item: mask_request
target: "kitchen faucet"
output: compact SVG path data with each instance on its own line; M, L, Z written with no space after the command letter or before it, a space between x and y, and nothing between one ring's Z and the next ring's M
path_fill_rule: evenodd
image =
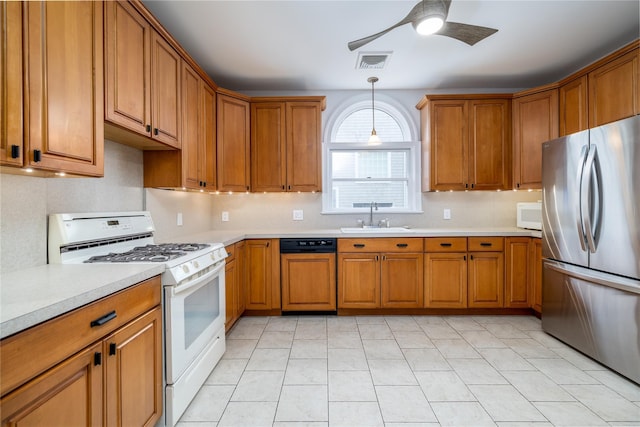
M369 222L368 227L375 227L373 221L373 211L374 207L377 211L378 210L378 206L376 202L372 201L370 205L370 211Z

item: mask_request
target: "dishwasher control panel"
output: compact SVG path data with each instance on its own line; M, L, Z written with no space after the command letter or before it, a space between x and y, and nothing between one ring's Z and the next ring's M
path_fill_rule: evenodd
M337 239L333 238L288 238L284 239L280 239L280 253L302 253L306 252L327 253L336 252L337 244Z

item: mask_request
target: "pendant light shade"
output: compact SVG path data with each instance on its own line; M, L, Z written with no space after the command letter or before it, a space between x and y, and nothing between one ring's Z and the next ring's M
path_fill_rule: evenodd
M368 140L368 145L378 145L382 143L376 132L375 127L375 115L374 92L374 84L378 81L378 77L370 77L367 81L371 83L372 89L371 88L372 94L372 130L371 135Z

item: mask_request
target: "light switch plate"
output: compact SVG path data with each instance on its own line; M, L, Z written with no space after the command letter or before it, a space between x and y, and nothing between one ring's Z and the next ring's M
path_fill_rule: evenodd
M448 220L452 219L451 218L451 210L447 208L443 210L443 219Z
M293 210L293 220L294 220L298 221L303 220L303 210Z
M183 224L183 214L181 213L177 213L177 218L176 223L177 221L177 226L182 226Z
M229 220L229 212L227 211L223 211L221 214L221 220L224 222L228 222Z

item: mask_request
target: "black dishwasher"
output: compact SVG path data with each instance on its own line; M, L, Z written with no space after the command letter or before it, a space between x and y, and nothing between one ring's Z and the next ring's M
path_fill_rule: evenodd
M283 314L294 314L299 312L330 313L336 313L337 303L336 261L337 239L333 238L288 238L280 240L281 268L282 310Z

